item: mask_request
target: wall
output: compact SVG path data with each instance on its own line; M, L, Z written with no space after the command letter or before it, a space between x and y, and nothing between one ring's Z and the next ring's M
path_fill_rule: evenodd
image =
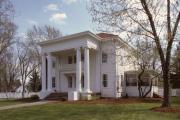
M115 97L120 97L124 95L125 95L126 90L125 92L126 87L125 76L124 76L126 71L135 70L135 68L132 60L133 58L133 57L130 50L128 49L130 49L129 46L125 45L122 41L118 41L114 43L116 47L115 46L116 50L115 49L116 53L116 89L118 86L119 90L120 91L116 90L117 96ZM131 56L131 59L128 58Z
M126 92L128 96L133 97L138 97L139 95L138 87L136 86L127 86L126 88ZM151 92L146 96L148 97L152 97L153 96L153 92L156 92L157 94L158 88L157 86L153 86ZM148 91L148 88L145 90ZM144 87L141 88L144 89Z
M102 97L115 97L115 92L116 86L115 88L116 78L116 69L115 58L115 54L114 56L115 52L114 45L113 46L112 41L105 41L107 42L102 42L101 47L101 52L100 56L102 57L102 55L103 52L107 54L108 54L108 56L107 63L102 63L102 58L101 59L101 84L100 82L101 86L101 91ZM103 80L102 76L103 74L107 74L108 76L108 85L107 87L103 87L102 82L102 78Z

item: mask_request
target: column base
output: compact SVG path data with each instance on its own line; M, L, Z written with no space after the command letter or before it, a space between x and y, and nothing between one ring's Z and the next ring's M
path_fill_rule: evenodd
M91 100L92 98L92 91L84 91L86 92L82 92L81 95L81 100Z
M68 101L75 101L79 100L80 96L79 98L79 92L75 91L68 91Z

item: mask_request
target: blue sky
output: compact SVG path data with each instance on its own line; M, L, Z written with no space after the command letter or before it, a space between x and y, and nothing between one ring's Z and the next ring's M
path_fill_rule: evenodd
M87 2L86 1L88 0L11 0L15 8L16 13L15 16L15 23L17 24L18 28L18 33L20 34L24 33L30 28L34 25L41 25L48 24L53 26L57 28L65 35L79 32L88 30L92 31L96 31L92 24L90 15L86 7Z

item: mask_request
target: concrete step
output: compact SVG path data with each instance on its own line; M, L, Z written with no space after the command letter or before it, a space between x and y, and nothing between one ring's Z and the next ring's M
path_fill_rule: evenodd
M66 93L52 93L48 95L45 99L46 100L60 100L64 101L67 100L68 96L68 94Z

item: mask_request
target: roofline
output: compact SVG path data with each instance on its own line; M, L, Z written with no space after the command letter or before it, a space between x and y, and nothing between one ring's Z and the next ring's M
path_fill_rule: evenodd
M65 40L78 37L85 35L89 35L94 38L100 41L102 40L102 38L93 33L89 31L83 31L85 32L81 32L69 35L66 36L53 39L44 41L38 43L38 45L42 46L43 45L49 44L50 43L54 43Z

